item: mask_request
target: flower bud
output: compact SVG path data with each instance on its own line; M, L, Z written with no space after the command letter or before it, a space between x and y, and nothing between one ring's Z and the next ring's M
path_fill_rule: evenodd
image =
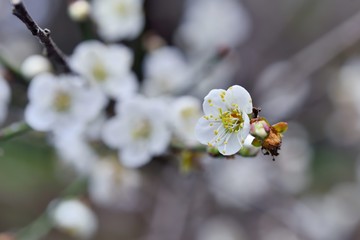
M70 4L68 8L68 13L71 19L75 21L83 21L87 19L90 13L90 4L85 0L77 0Z
M269 135L270 129L271 126L263 119L259 119L261 120L256 120L251 123L250 130L250 134L256 138L264 139Z
M50 63L48 59L40 55L32 55L25 59L21 66L21 73L26 77L30 79L41 73L48 72L50 72L52 68Z
M92 211L83 203L79 200L75 199L69 199L67 200L63 200L59 202L54 202L49 206L50 210L50 215L53 221L55 227L64 232L74 237L82 239L90 239L94 234L97 228L98 223L96 217Z
M253 136L249 135L248 135L245 140L243 147L240 149L239 154L244 157L252 157L257 155L261 148L262 147L257 147L252 144L255 138Z

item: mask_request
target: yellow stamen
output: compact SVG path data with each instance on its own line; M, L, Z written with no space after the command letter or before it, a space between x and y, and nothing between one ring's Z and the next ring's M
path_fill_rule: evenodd
M67 93L63 91L58 91L55 96L53 104L57 112L63 112L68 111L71 105L71 96Z

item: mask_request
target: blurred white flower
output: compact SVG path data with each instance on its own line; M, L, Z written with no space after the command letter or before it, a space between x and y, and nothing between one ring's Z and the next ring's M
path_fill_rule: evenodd
M188 0L185 11L185 15L181 24L178 30L178 36L185 46L189 49L189 53L203 53L216 51L220 48L233 47L244 41L249 34L250 26L250 20L246 11L238 0Z
M230 219L222 217L217 217L219 218L214 218L207 221L201 226L200 226L198 234L196 239L199 240L244 240L248 239L244 232L241 225L238 223Z
M140 198L140 190L142 183L141 175L138 171L131 169L123 168L118 162L106 160L100 160L93 168L92 174L90 176L89 192L92 200L98 204L105 207L114 208L125 210L132 210L139 206Z
M106 103L106 100L101 92L96 89L78 85L77 83L82 80L77 77L67 75L55 76L51 74L42 74L37 76L32 80L28 91L29 103L25 111L25 120L34 130L45 131L69 130L71 128L76 128L93 120L100 112Z
M358 186L352 183L343 183L338 185L328 194L322 197L309 197L304 199L296 205L293 211L294 213L291 217L293 226L300 232L304 233L309 239L324 240L331 240L348 239L359 223L360 217L360 192Z
M114 45L104 45L103 43L96 41L87 41L78 45L70 59L70 64L73 69L90 81L92 85L98 87L108 96L117 99L122 99L131 96L136 92L138 85L135 74L131 72L131 68L133 61L133 55L130 49L120 44Z
M68 13L71 19L75 21L82 21L86 20L89 16L91 9L89 2L85 0L77 0L69 4L68 9Z
M297 237L297 235L290 230L289 230L285 228L274 228L265 233L261 239L264 240L301 240L301 239Z
M232 155L238 152L242 147L247 136L248 136L250 128L250 121L248 114L252 114L252 100L250 95L242 86L234 85L227 90L219 89L212 90L205 98L203 104L203 110L206 115L200 118L196 126L195 131L196 136L200 143L205 144L209 146L218 148L219 152L224 155Z
M180 51L176 48L172 47L162 47L153 51L147 55L144 61L144 87L143 92L148 96L157 96L163 94L175 94L180 92L189 85L190 82L189 67L184 57Z
M337 79L334 79L328 86L328 91L330 99L341 106L341 104L353 104L360 111L359 103L360 101L359 90L360 92L360 58L356 58L349 61L341 68Z
M65 133L63 132L55 134L52 140L52 142L58 154L60 159L64 164L74 168L76 172L80 174L87 175L91 172L95 164L99 158L96 153L91 147L86 140L81 134L73 133L68 133L64 129Z
M10 88L6 80L0 75L0 123L3 123L7 115L8 111L8 105L10 100L11 94Z
M269 162L264 161L260 158L245 158L237 157L233 160L229 161L217 161L211 158L209 163L205 165L207 176L210 182L210 188L217 200L222 204L228 206L237 207L245 209L253 208L271 189L271 180L268 173L270 166L268 166Z
M50 72L52 71L52 67L50 62L48 59L41 55L32 55L27 58L24 61L21 66L21 73L26 77L30 79L41 73Z
M281 149L281 153L276 159L277 164L277 169L274 169L274 177L276 182L277 182L276 186L280 186L284 190L292 194L295 194L300 192L306 188L311 180L311 178L309 170L311 162L313 149L309 143L307 133L305 129L300 125L294 122L288 123L291 127L286 134L286 141L283 141Z
M101 37L108 41L113 41L125 39L133 39L137 37L143 29L144 25L144 16L142 8L143 0L94 0L92 3L92 15L98 27L98 31Z
M196 98L189 96L184 96L176 99L172 104L171 111L172 111L171 118L171 123L174 129L174 132L177 139L187 146L195 146L199 144L195 136L195 127L198 120L202 114L200 101Z
M336 239L346 239L350 232L356 228L359 223L360 217L360 190L357 184L353 183L341 183L334 187L329 194L325 196L322 202L323 210L323 215L327 223L332 231L336 231L339 237ZM336 233L331 235L336 236Z
M121 103L118 108L118 115L108 121L105 125L103 131L103 140L110 146L120 150L119 157L124 166L129 167L139 167L149 162L152 156L155 156L164 153L170 141L171 133L168 127L168 117L164 103L159 99L147 99L140 96L136 96Z
M68 200L63 200L59 202L53 202L49 207L50 215L56 228L65 232L74 237L82 239L90 239L95 233L97 229L98 225L98 221L95 215L90 208L80 201L76 199L70 199Z

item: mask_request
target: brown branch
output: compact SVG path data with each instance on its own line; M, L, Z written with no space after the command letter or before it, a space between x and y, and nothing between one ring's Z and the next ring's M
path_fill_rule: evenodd
M50 36L50 30L40 28L38 24L32 19L24 5L21 0L11 0L11 4L13 5L13 9L12 13L21 20L35 37L37 37L40 42L45 49L45 53L54 66L54 69L59 73L70 73L71 70L66 61L64 55L54 42Z

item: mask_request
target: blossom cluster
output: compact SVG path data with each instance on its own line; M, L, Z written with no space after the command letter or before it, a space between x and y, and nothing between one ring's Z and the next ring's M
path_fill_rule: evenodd
M175 45L169 45L157 35L144 33L145 19L142 0L96 0L90 1L78 0L69 4L68 13L73 20L93 25L97 34L78 44L72 52L64 61L69 67L69 71L59 73L56 69L56 64L39 55L30 56L23 62L19 73L28 86L27 92L28 102L24 112L25 122L34 130L47 133L63 164L72 166L78 174L89 177L89 194L93 201L101 205L129 209L135 208L139 201L139 190L142 186L142 177L136 169L145 165L158 156L179 153L183 165L190 164L197 150L220 156L240 155L245 156L255 156L262 147L266 153L276 157L281 146L282 134L287 128L286 122L272 125L264 118L259 116L248 91L236 84L225 90L220 88L227 86L238 64L232 55L234 49L247 38L250 27L250 18L237 0L199 0L186 4L184 18L176 33ZM78 236L88 239L94 232L98 221L84 203L78 200L67 200L53 203L50 214L58 228L70 231L74 228L82 230L75 231ZM0 77L0 121L5 120L10 90L5 80ZM130 47L132 42L142 40L145 44L139 49ZM216 27L210 24L216 18ZM64 220L70 216L73 220L69 222ZM226 17L218 13L227 12ZM12 1L16 5L22 1ZM88 219L83 222L77 218ZM201 106L201 99L206 95Z
M32 56L24 62L22 69L24 76L31 78L28 94L29 103L25 111L25 121L35 130L49 132L60 155L82 172L89 172L94 159L105 157L92 150L91 144L102 142L110 148L118 151L118 159L124 167L140 167L149 162L152 158L166 153L170 146L181 146L187 148L199 147L199 142L215 147L224 155L236 154L244 145L250 130L250 116L252 112L252 104L250 94L241 87L235 86L227 90L214 90L206 97L203 106L206 116L202 118L201 103L197 96L202 95L203 91L196 88L213 74L203 75L208 71L205 67L216 58L220 58L221 63L226 62L226 53L223 57L220 49L235 47L246 38L249 27L249 17L237 1L227 0L219 5L217 1L209 0L198 1L186 8L183 22L178 31L179 47L167 45L163 42L154 45L151 38L145 46L148 53L143 60L143 70L141 75L134 71L135 53L123 40L132 40L139 37L144 28L143 1L113 0L87 2L79 0L69 5L69 15L75 21L94 21L100 39L94 39L81 42L68 57L67 61L73 73L59 74L54 73L48 60L40 56ZM217 9L222 7L227 14L214 30L205 28L206 21L218 16ZM210 131L217 134L208 140L207 125L210 117ZM244 24L236 31L224 31L239 23ZM196 33L196 29L205 29L202 34ZM85 155L89 164L80 159ZM201 119L195 129L198 118ZM211 83L206 89L211 89Z

